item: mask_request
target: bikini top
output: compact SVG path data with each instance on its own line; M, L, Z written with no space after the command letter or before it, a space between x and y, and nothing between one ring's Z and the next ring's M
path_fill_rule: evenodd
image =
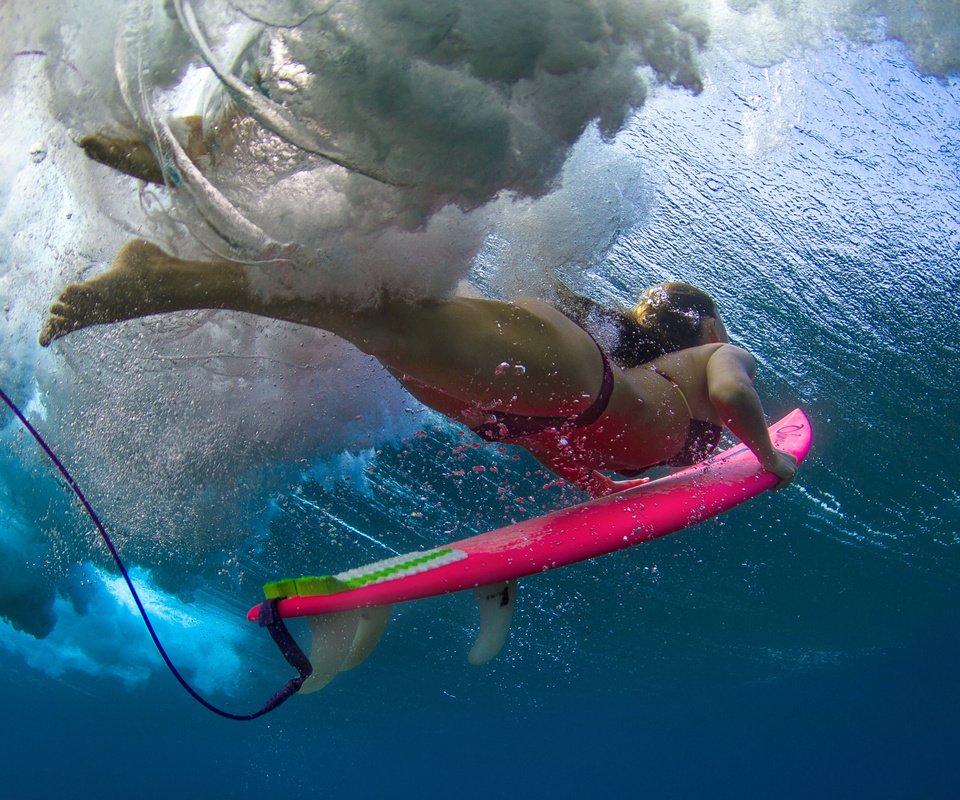
M659 376L670 382L681 398L688 413L689 422L686 438L679 452L656 466L689 466L700 462L712 454L719 444L723 431L723 426L707 421L694 418L688 402L681 388L672 377L652 364L651 369Z

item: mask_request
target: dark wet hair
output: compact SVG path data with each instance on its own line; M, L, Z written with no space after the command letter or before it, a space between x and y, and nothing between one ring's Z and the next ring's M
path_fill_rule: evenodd
M704 319L718 317L716 304L708 294L696 287L682 282L669 282L651 287L645 291L633 309L607 308L592 300L577 294L565 286L558 286L559 301L558 308L593 335L612 359L623 368L638 366L666 354L697 345L702 339Z

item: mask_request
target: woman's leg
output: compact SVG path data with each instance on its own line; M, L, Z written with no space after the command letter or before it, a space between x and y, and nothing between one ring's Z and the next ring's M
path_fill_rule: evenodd
M142 240L133 240L122 249L110 270L88 281L66 287L54 304L39 337L42 345L84 327L188 309L222 309L240 311L311 326L337 334L380 361L404 383L432 387L466 405L506 408L516 413L552 415L577 412L588 405L599 389L603 365L592 340L576 325L551 307L532 301L510 303L463 297L417 304L387 300L372 308L354 308L322 298L264 297L252 290L245 267L231 262L183 261Z
M130 241L120 250L110 269L92 279L65 287L51 309L40 335L40 343L44 346L73 331L94 325L112 323L163 313L201 309L219 309L243 311L337 331L338 308L334 305L289 298L270 300L262 298L251 291L245 268L237 263L226 261L207 262L183 260L170 255L148 241L136 239ZM319 324L321 307L326 311L324 322L330 324Z

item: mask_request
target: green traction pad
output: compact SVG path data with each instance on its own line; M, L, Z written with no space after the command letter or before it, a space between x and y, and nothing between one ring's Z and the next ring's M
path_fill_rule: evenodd
M442 548L418 553L409 553L370 564L332 576L306 576L294 579L285 579L264 585L264 593L267 600L291 597L306 597L332 594L419 573L467 558L466 552L453 548Z

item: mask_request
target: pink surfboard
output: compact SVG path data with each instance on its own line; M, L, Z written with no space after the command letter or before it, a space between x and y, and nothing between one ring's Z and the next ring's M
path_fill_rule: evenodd
M282 617L331 618L314 625L314 659L327 658L326 672L308 680L318 689L338 671L357 665L373 648L386 621L389 604L475 588L481 612L481 631L470 657L472 663L483 663L497 654L505 639L514 603L516 579L603 555L684 529L723 512L775 486L777 477L763 470L753 453L744 445L736 445L703 462L635 488L424 551L402 555L331 576L290 579L266 585L267 599L280 598L277 609ZM802 410L796 409L769 427L774 446L803 460L811 445L811 425ZM257 620L259 605L248 613L249 620Z

